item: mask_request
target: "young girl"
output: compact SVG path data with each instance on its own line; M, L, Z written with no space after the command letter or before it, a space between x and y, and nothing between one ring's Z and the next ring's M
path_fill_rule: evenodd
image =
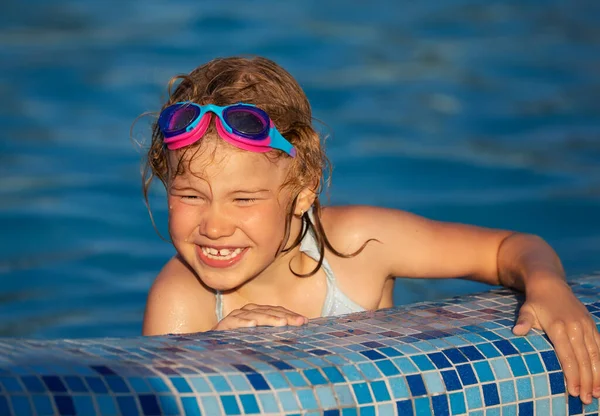
M569 392L587 403L600 395L599 333L586 309L569 290L558 256L539 236L429 220L403 211L365 206L321 207L318 197L327 163L318 135L311 125L311 109L305 94L291 75L272 61L262 58L225 58L212 61L171 82L180 81L155 123L144 175L146 196L152 179L157 176L168 190L169 232L177 253L159 274L150 291L144 318L143 334L150 335L231 329L258 326L304 325L311 318L391 307L395 277L434 278L466 278L494 285L503 285L527 293L513 333L524 336L532 327L545 330L554 345L566 377Z

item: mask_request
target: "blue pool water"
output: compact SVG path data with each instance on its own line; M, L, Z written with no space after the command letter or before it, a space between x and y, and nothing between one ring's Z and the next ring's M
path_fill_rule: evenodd
M570 276L600 270L600 24L600 3L594 0L579 0L576 7L565 1L490 2L461 0L406 2L378 0L349 7L347 2L328 0L295 2L193 1L31 1L27 3L27 14L20 3L9 1L0 5L0 230L0 336L65 337L133 336L139 334L146 293L155 275L174 250L155 234L142 201L139 174L139 157L128 136L132 121L142 112L158 109L169 78L216 56L244 53L263 54L281 63L300 81L312 101L315 117L325 122L333 135L327 146L334 168L331 204L364 203L404 209L436 219L515 229L540 234L557 249ZM482 290L481 284L453 280L438 284L404 280L397 283L396 300L398 304ZM165 230L166 211L158 188L152 200L160 230ZM138 140L144 134L143 123L133 133Z

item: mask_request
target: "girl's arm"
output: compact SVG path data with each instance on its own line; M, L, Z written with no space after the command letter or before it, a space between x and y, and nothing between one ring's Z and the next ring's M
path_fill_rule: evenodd
M525 291L526 299L519 312L519 317L513 331L517 335L526 335L531 328L543 329L553 343L566 378L569 393L574 396L580 395L583 402L590 404L593 396L600 397L600 360L599 356L600 336L593 320L584 306L576 298L567 284L561 262L552 248L543 240L536 236L515 233L504 239L499 248L497 259L499 280L505 286Z
M364 260L381 279L393 276L420 278L465 278L493 285L502 285L524 291L527 299L519 311L519 317L513 331L516 335L525 335L532 327L544 330L552 341L566 377L569 392L575 396L579 395L585 403L591 403L591 394L600 398L600 337L593 320L587 310L574 295L565 280L563 268L554 250L543 240L536 236L461 224L432 221L403 211L371 207L350 207L341 209L335 213L343 221L350 246L356 250L367 239L378 240L368 244L364 251Z

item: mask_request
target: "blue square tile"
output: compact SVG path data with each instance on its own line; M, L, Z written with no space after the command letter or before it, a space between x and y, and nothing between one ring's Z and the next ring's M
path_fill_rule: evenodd
M380 360L375 363L381 372L386 376L391 376L395 375L400 374L399 370L398 369L391 361L387 360Z
M535 400L535 415L538 416L546 416L551 415L551 411L550 400L548 399L542 399L540 400ZM565 414L564 410L563 409L563 414Z
M60 378L56 376L42 376L42 379L44 383L51 392L56 393L66 393L67 391L66 387Z
M159 405L157 396L154 394L141 394L143 395L138 395L138 399L141 406L142 412L145 415L161 415L161 410ZM133 410L129 409L135 409L136 407L131 397L117 397L117 399L119 406L123 413L128 414Z
M85 380L91 391L97 394L104 394L108 392L108 390L102 379L98 377L86 377L86 379Z
M254 395L250 394L241 394L239 397L245 414L256 414L260 413L260 410L258 404Z
M564 373L560 372L549 373L549 382L552 395L565 393L565 384Z
M124 381L120 376L108 376L104 378L109 388L109 390L115 393L126 393L130 392L129 388L128 387Z
M383 348L379 348L379 351L386 355L388 357L394 357L401 356L404 354L403 353L392 347L381 347Z
M396 366L400 369L403 374L407 374L416 373L419 371L416 367L408 358L402 357L401 358L397 358L393 360Z
M495 379L494 375L488 362L486 361L481 361L473 363L476 374L480 382L482 383L490 381L494 381Z
M468 364L457 365L456 370L463 385L467 386L468 385L477 384L478 382L472 367Z
M364 350L366 351L361 351L360 353L371 360L377 360L386 358L385 356L375 350Z
M433 394L437 394L445 392L446 390L439 373L435 372L428 372L422 374L425 384L430 395Z
M391 400L389 392L385 381L373 381L370 385L372 391L376 402L381 402Z
M547 371L549 372L559 370L561 369L559 362L554 351L544 351L546 352L541 352L540 354L543 360Z
M224 411L223 411L219 402L216 397L212 396L200 396L201 410L202 415L222 415ZM275 412L280 409L276 408Z
M101 395L97 395L93 397L96 402L99 413L104 416L104 415L111 416L119 414L116 405L112 396Z
M181 397L181 401L183 409L185 413L185 416L201 416L201 414L200 410L198 406L197 399L194 397ZM248 413L248 414L253 412L245 412ZM253 413L259 413L257 412L259 411L255 412Z
M494 345L504 356L518 354L518 352L514 346L507 340L500 340L492 342Z
M529 378L521 378L516 380L516 385L518 397L520 401L531 399L533 397L533 393L531 381Z
M518 409L517 404L508 404L501 407L502 408L497 408L498 413L497 414L498 416L502 415L503 416L518 416L517 413ZM500 412L501 409L501 413Z
M462 385L457 374L456 370L447 370L441 372L442 377L444 381L446 388L449 391L462 390Z
M457 348L449 348L451 349L446 349L442 351L445 356L454 364L461 364L469 361L468 360Z
M395 411L396 407L395 403L381 403L377 405L376 411L376 415L393 415L395 414L394 409Z
M361 373L352 365L346 365L341 367L341 370L344 375L348 381L362 381L363 377Z
M78 415L92 415L96 413L93 402L91 397L87 396L79 395L75 395L77 396L73 396L73 400L77 416Z
M173 385L177 390L180 393L192 393L193 391L192 389L186 380L182 377L172 377L170 380Z
M416 365L421 371L427 371L435 369L435 368L433 364L426 355L414 355L416 356L411 356L410 358Z
M525 337L519 337L511 340L513 344L521 353L525 353L534 352L535 350L531 344L529 343Z
M161 393L166 393L170 392L170 389L160 377L148 377L146 380L151 387L154 392Z
M75 415L75 407L71 396L61 395L54 396L54 401L60 415Z
M267 381L270 386L275 390L289 388L290 386L286 379L283 376L283 375L277 372L268 372L263 374Z
M543 375L538 375L533 378L533 383L535 396L536 398L545 397L549 395L549 383L548 378L545 374Z
M33 414L30 402L26 396L16 395L10 396L11 403L14 414L18 416L28 416ZM4 399L0 395L0 400ZM0 410L2 409L2 405L0 405ZM8 414L8 412L4 414Z
M479 334L479 335L490 341L491 341L502 339L499 336L494 333L490 331L485 331L480 333Z
M298 400L297 402L296 397L290 390L281 391L277 392L277 400L285 412L289 412L296 411L300 410L300 406L298 404Z
M320 405L322 409L327 409L337 407L337 401L334 392L330 386L320 386L315 388L317 396L319 400Z
M348 385L336 385L334 388L338 402L339 402L340 406L356 405L356 403L353 394L350 389Z
M180 415L179 408L176 398L174 396L158 395L159 401L162 411L161 415Z
M427 416L432 415L431 411L431 407L430 398L428 397L422 397L420 398L414 399L415 413L416 414L420 416Z
M400 399L407 398L411 396L409 392L407 384L403 377L393 377L389 379L388 378L388 382L392 391L393 397L396 399Z
M567 410L567 402L564 396L557 396L551 398L552 413L555 414L566 414Z
M509 378L513 377L510 371L507 363L504 357L494 359L489 361L495 373L496 379L500 380Z
M235 396L231 395L223 395L221 396L220 397L221 403L225 412L226 415L240 415L240 409Z
M65 376L64 379L65 382L70 391L73 392L77 393L88 392L88 388L87 387L84 383L82 378L74 376Z
M312 390L301 389L303 390L297 390L297 395L303 410L319 409L319 406L314 395Z
M511 356L507 357L507 360L513 375L517 377L528 375L528 371L524 361L523 361L522 357L517 355L518 356Z
M397 414L400 415L412 415L414 414L412 401L410 400L401 400L403 401L398 401L396 402Z
M334 383L340 383L345 381L345 379L339 370L335 367L326 367L322 368L322 370L325 374L329 381L329 382Z
M465 347L460 347L459 350L471 361L476 361L485 359L485 357L473 346L463 346Z
M504 404L511 403L516 401L516 395L514 381L510 380L508 381L500 382L499 385L501 402Z
M359 369L368 381L369 380L379 379L381 378L381 374L377 369L377 368L373 363L369 362L365 363L362 363L358 364Z
M212 391L211 387L210 386L206 380L202 377L190 377L189 380L192 388L195 392L202 393L207 393Z
M544 373L545 371L541 361L540 358L537 353L533 354L529 354L525 355L525 361L529 370L530 374L537 374Z
M446 395L439 395L431 397L432 404L433 412L435 416L445 416L449 414L449 410L448 399Z
M486 406L492 406L496 405L500 403L497 387L495 384L485 384L481 386L482 388L484 400Z
M249 373L245 375L252 386L253 386L255 390L270 390L271 388L267 382L261 374L257 373Z
M466 400L463 392L456 392L449 395L451 415L456 415L466 413Z
M490 343L486 343L484 344L480 344L476 346L479 351L487 358L489 359L494 358L501 356L501 353Z
M0 395L0 414L3 415L10 415L11 413L8 402L6 397L2 395Z
M357 383L352 385L358 404L364 404L373 402L372 396L367 383Z
M42 393L47 391L46 386L42 384L41 380L37 377L33 376L24 376L20 378L23 385L24 385L27 392L32 393ZM1 392L1 386L0 389Z
M452 365L449 360L448 360L444 354L437 352L438 353L434 353L426 354L429 358L434 364L438 369L442 369L452 367Z
M360 416L376 416L375 409L375 407L373 406L363 406L359 407L359 412Z
M535 414L534 413L534 403L531 401L526 401L528 402L523 402L519 403L518 408L518 414L521 415L526 416Z
M284 373L287 378L292 386L297 387L304 387L308 385L308 384L305 378L301 374L297 372L288 371Z
M427 393L421 374L414 375L407 375L406 378L408 384L411 392L413 396L419 396L423 395Z

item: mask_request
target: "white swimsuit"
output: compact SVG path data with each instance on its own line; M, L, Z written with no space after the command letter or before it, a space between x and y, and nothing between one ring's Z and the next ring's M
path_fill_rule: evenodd
M327 292L324 304L321 312L321 316L336 316L350 313L366 311L365 309L348 298L337 286L335 276L326 258L323 259L322 268L325 272L327 283ZM300 251L304 253L317 262L319 257L319 252L312 227L306 234L300 244ZM223 303L222 294L217 291L216 296L216 314L218 321L223 320Z

